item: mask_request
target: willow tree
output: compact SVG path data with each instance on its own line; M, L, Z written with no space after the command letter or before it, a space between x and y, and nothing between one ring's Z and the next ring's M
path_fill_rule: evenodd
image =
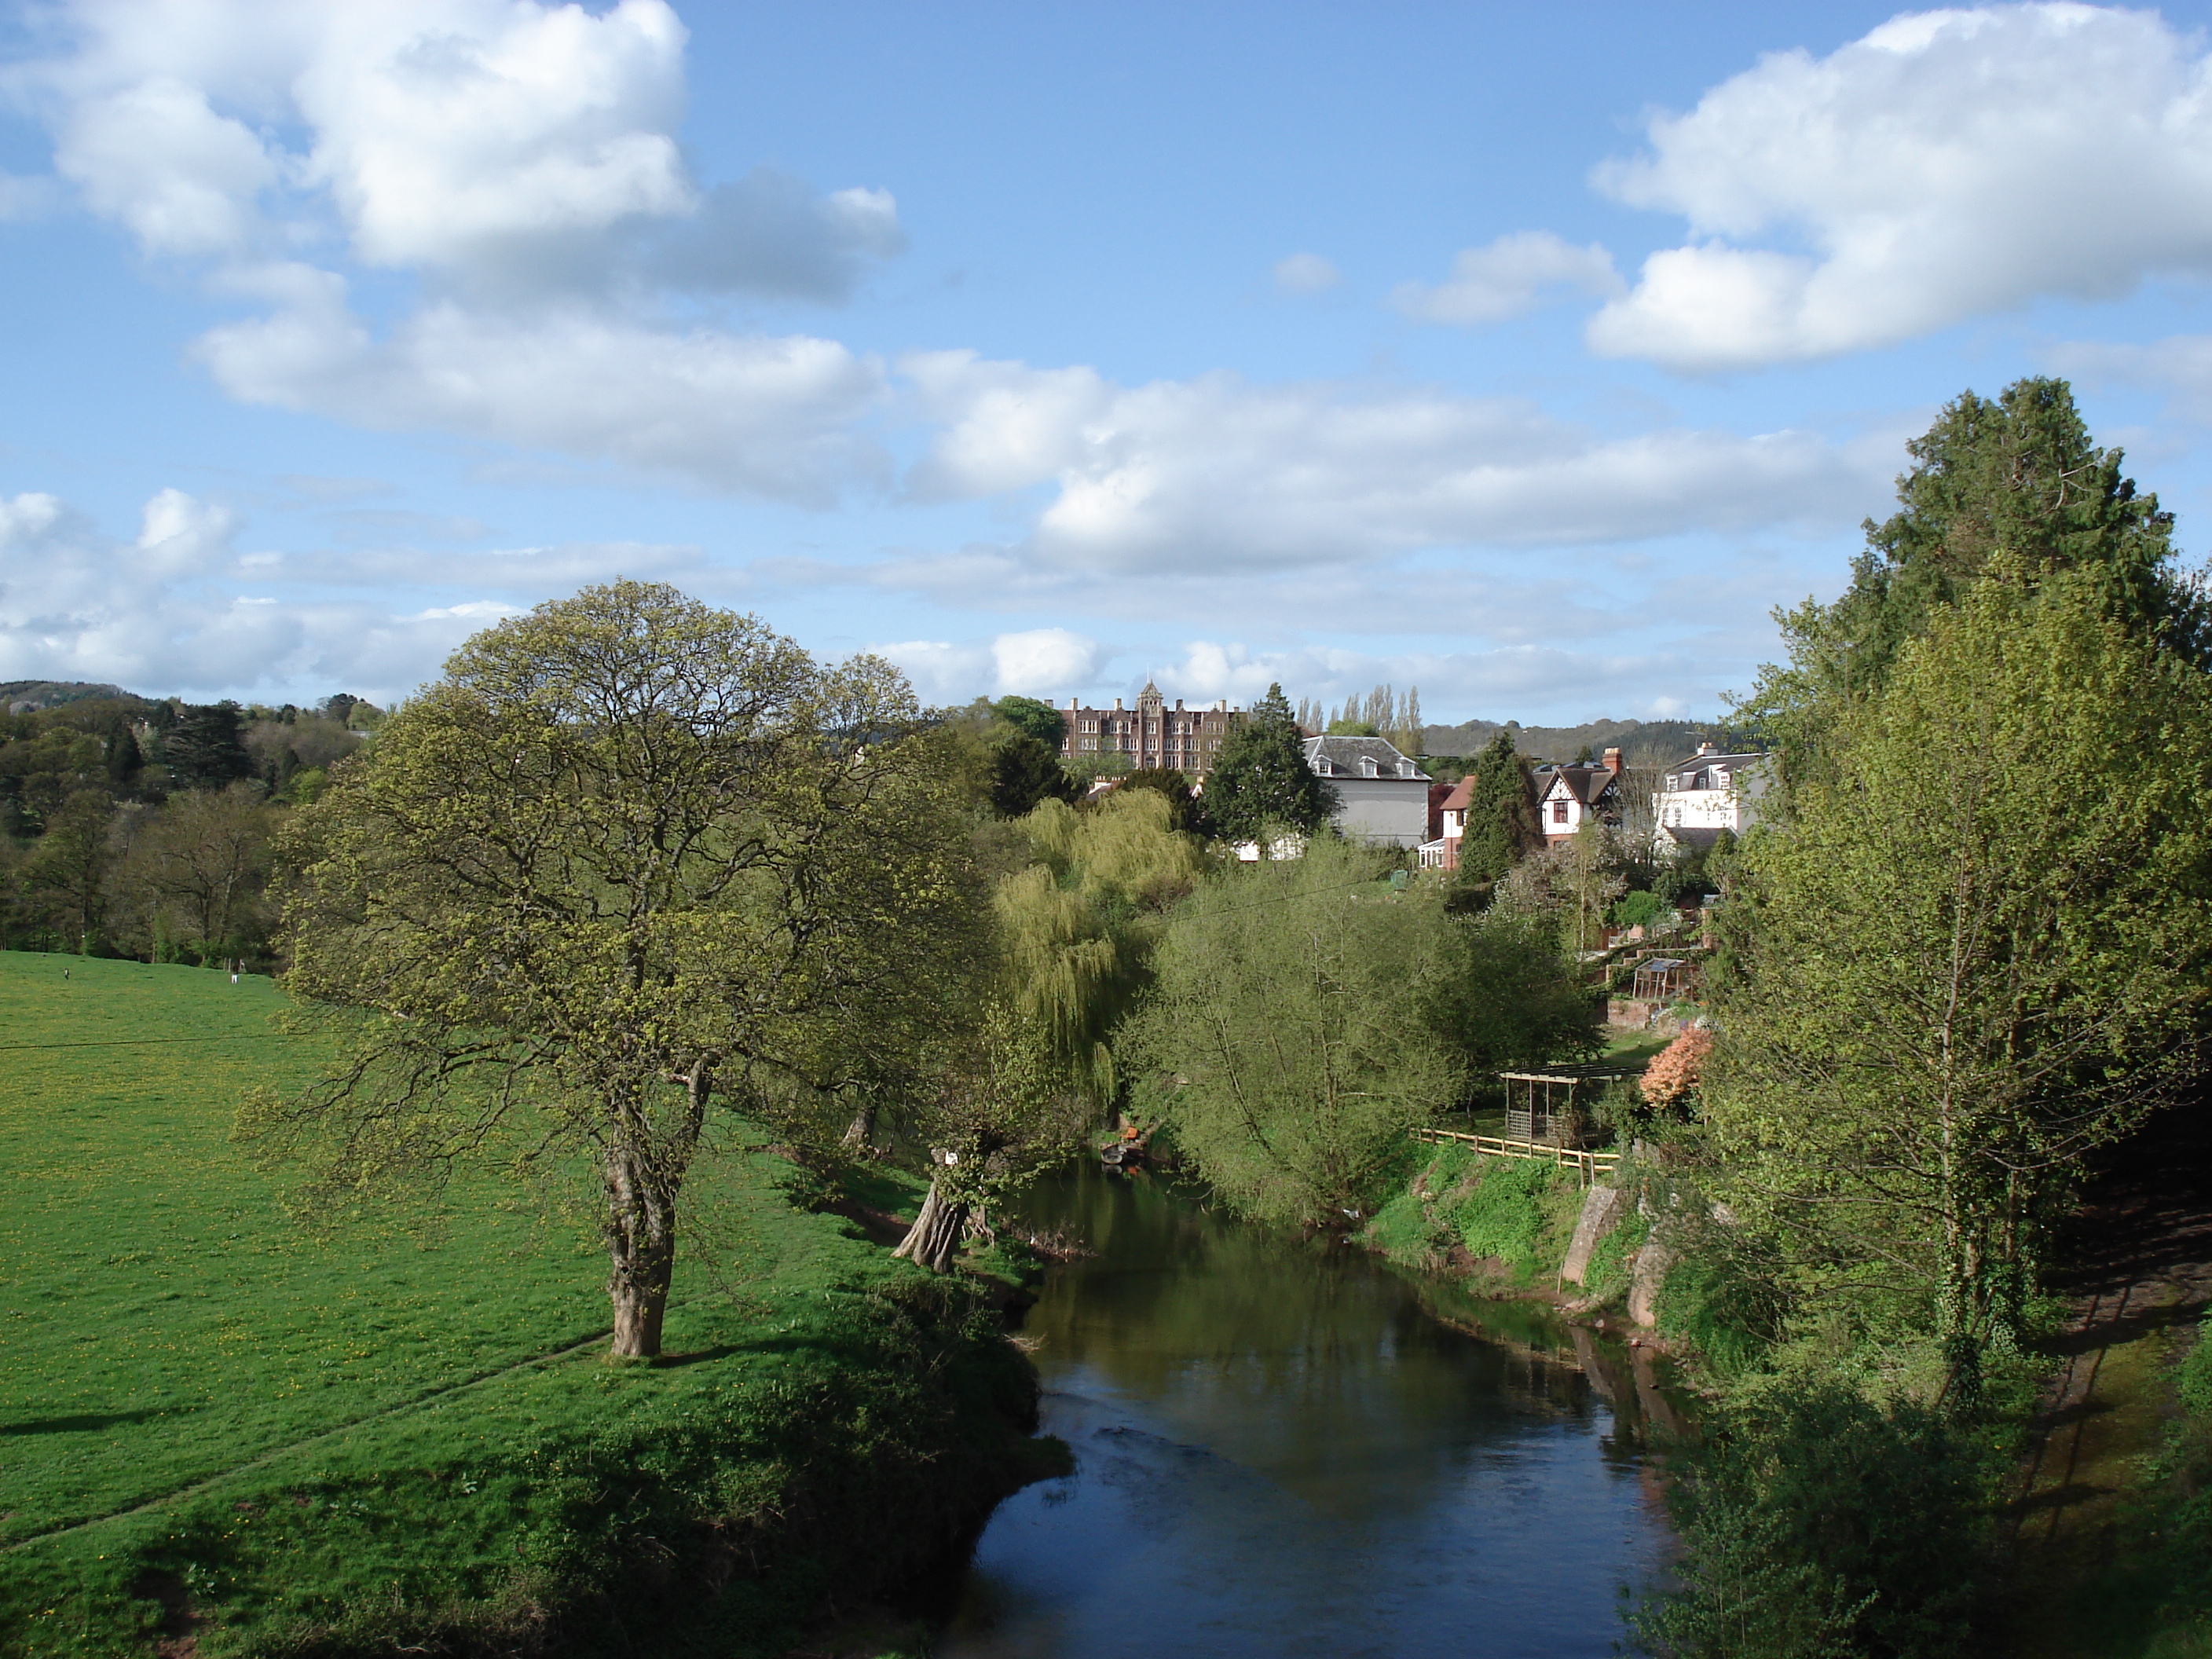
M1120 1082L1108 1036L1149 981L1151 959L1169 910L1193 888L1203 863L1194 841L1173 829L1173 803L1155 789L1119 791L1086 811L1048 799L1018 825L1030 861L1001 878L992 894L992 982L969 1038L950 1048L947 1062L915 1110L909 1128L932 1152L932 1188L899 1253L939 1271L992 1201L1066 1154L1085 1126L1110 1109Z
M2203 674L2117 619L2090 573L2044 574L2034 583L1986 577L1904 644L1881 692L1838 711L1827 738L1832 775L1802 780L1790 822L1753 831L1739 853L1736 959L1718 1010L1720 1038L1703 1091L1705 1112L1737 1213L1775 1235L1811 1282L1844 1286L1934 1325L1963 1397L1970 1398L1984 1349L2011 1340L2035 1271L2041 1232L2088 1148L2120 1136L2193 1073L2212 949L2212 840L2203 807L2212 791L2212 707Z
M760 1079L796 1075L830 1087L834 1066L894 1069L889 1049L951 1041L968 995L946 994L943 978L975 954L977 908L961 812L906 684L889 665L865 657L825 666L751 617L709 609L668 587L623 581L551 604L477 635L450 660L441 678L388 720L365 764L342 771L292 830L299 885L285 916L293 993L349 1012L343 1061L299 1097L249 1101L242 1128L272 1149L318 1159L323 1190L349 1191L398 1174L441 1176L473 1158L590 1165L608 1255L615 1355L655 1355L676 1256L678 1201L719 1101L741 1101Z
M1383 863L1373 852L1334 840L1316 840L1300 859L1261 862L1204 885L1175 912L1155 958L1156 983L1120 1036L1123 1052L1162 1085L1179 1145L1233 1206L1263 1219L1335 1224L1372 1201L1377 1181L1403 1149L1405 1133L1454 1101L1462 1074L1451 1045L1429 1022L1449 1001L1432 995L1432 977L1449 961L1452 921L1435 886L1395 892L1382 882Z

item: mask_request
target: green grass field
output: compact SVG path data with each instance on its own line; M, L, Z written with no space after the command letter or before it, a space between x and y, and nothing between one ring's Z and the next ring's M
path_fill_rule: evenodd
M580 1226L537 1197L486 1182L408 1212L374 1207L329 1237L312 1237L286 1218L280 1185L228 1139L233 1110L247 1086L304 1079L317 1056L270 1026L284 1000L269 981L187 968L0 952L0 1651L143 1654L162 1631L204 1653L390 1651L392 1638L435 1629L458 1645L556 1619L572 1648L621 1650L628 1620L697 1630L705 1651L740 1652L809 1614L842 1548L890 1562L1006 1475L1028 1380L970 1287L924 1279L832 1218L795 1210L780 1190L792 1170L762 1152L733 1157L698 1185L714 1211L714 1260L681 1266L662 1365L612 1368L601 1362L605 1261ZM959 1479L928 1472L957 1448Z

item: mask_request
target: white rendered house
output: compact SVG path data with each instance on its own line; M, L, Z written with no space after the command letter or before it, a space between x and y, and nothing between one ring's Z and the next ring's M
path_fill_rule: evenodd
M1706 743L1694 754L1667 769L1654 801L1656 828L1661 850L1683 854L1711 846L1723 830L1739 836L1759 816L1760 802L1772 781L1768 755L1757 751L1724 753Z
M1340 801L1332 821L1346 838L1407 848L1418 848L1428 841L1430 777L1386 739L1376 738L1322 736L1304 740L1306 763L1335 789Z

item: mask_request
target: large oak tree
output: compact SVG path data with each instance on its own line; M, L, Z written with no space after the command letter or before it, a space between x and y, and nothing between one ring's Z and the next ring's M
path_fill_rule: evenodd
M614 1354L657 1354L675 1257L678 1201L719 1097L738 1105L770 1079L828 1091L890 1074L951 1036L974 999L944 982L973 958L985 904L970 868L960 803L905 682L888 664L865 657L826 667L752 617L712 610L665 586L622 581L540 607L477 636L452 658L442 678L385 723L373 753L299 816L293 844L302 871L288 918L293 992L349 1011L345 1060L299 1097L249 1103L246 1130L319 1158L324 1185L344 1191L402 1170L441 1174L476 1156L590 1166L610 1265Z

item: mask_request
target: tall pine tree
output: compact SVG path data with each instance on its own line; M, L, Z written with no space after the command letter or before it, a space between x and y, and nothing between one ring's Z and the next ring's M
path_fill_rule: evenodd
M2212 613L2199 582L2175 567L2172 515L2123 473L2124 452L2094 445L2064 380L2033 377L2014 383L1992 401L1966 391L1945 407L1929 430L1906 446L1915 465L1897 480L1899 510L1883 522L1865 521L1866 548L1854 562L1851 584L1832 605L1808 601L1778 617L1790 647L1790 663L1767 669L1744 711L1784 752L1785 783L1819 768L1824 737L1845 708L1881 690L1905 642L1925 633L1940 609L1958 604L1974 582L1988 575L2033 589L2059 571L2083 572L2104 613L2126 629L2201 666L2212 665Z
M1279 684L1271 685L1266 696L1255 705L1247 720L1224 740L1215 766L1206 781L1205 811L1218 834L1236 841L1259 840L1270 830L1311 833L1327 821L1337 805L1336 791L1311 769L1305 758L1299 726Z
M1489 884L1501 878L1541 839L1534 783L1525 762L1517 754L1512 732L1501 728L1477 757L1470 775L1468 814L1459 854L1459 881L1465 884Z

